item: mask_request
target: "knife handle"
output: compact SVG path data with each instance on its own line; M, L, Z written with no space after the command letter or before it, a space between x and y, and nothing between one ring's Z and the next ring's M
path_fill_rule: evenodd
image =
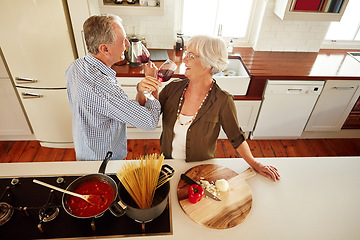
M185 174L181 174L181 179L185 180L186 182L192 185L195 184L200 185L198 183L189 177Z

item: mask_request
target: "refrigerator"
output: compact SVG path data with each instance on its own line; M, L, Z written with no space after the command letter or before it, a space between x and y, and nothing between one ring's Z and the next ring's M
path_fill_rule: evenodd
M66 0L0 0L0 45L6 62L9 68L11 76L33 130L35 138L40 141L40 145L48 147L67 148L73 146L72 131L72 116L67 97L65 73L67 68L77 57L68 9Z

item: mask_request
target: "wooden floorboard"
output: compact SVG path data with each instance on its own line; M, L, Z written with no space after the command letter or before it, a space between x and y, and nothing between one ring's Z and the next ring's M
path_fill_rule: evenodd
M252 153L256 158L263 157L314 157L337 156L360 156L360 139L309 139L287 140L251 140L247 140ZM17 162L33 162L56 161L74 161L76 157L75 152L73 148L63 149L42 147L38 141L0 141L0 163ZM126 159L138 159L142 156L152 153L160 154L161 151L159 139L137 139L127 141L128 147L128 153ZM221 139L217 141L217 145L216 158L240 158L239 154L235 151L229 141Z

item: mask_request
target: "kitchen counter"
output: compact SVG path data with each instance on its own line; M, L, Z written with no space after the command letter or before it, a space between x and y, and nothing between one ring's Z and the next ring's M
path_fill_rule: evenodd
M183 211L177 201L177 186L181 173L194 166L200 164L209 163L222 165L240 173L247 169L248 165L242 159L215 159L202 162L186 163L181 160L169 160L165 161L175 169L175 174L171 182L171 204L173 235L137 237L132 237L131 239L225 239L302 239L358 239L360 235L360 181L360 175L357 171L360 167L360 157L322 157L320 158L257 158L261 163L276 165L281 175L281 181L273 182L259 175L252 178L248 181L253 197L252 209L244 222L233 228L225 230L217 230L204 227L192 221ZM54 162L32 163L0 163L0 176L4 177L25 176L41 176L75 174L85 174L97 172L101 162ZM106 173L115 173L123 161L110 161L106 169Z
M318 53L310 52L283 52L255 51L251 48L239 48L235 47L232 56L235 57L241 57L251 75L251 79L247 95L245 96L235 96L235 100L261 100L263 92L267 79L282 80L327 80L331 79L335 80L360 80L360 63L346 52L360 52L360 50L322 50ZM117 73L117 77L144 77L144 66L135 68L131 67L127 64L122 66L112 66ZM178 64L178 68L173 76L176 77L184 78L185 67L182 61L182 52L177 53L173 50L167 50L170 59ZM154 62L159 67L162 62Z

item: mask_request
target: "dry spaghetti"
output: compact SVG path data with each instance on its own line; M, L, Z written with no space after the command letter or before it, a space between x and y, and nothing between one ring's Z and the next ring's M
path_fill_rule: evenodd
M142 156L139 161L125 161L122 165L120 170L118 171L117 176L120 181L125 188L136 203L142 209L151 207L155 191L158 184L159 177L161 169L163 164L164 156L162 155L158 158L156 153L151 155L147 155L143 158Z

